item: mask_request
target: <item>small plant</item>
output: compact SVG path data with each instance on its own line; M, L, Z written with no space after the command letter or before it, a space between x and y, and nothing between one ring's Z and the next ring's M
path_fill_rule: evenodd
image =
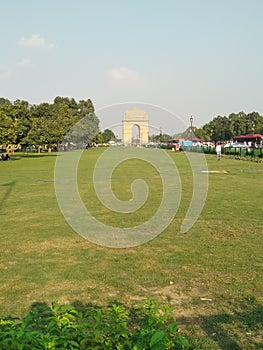
M50 307L44 304L39 304L35 305L27 316L20 320L15 320L9 319L0 321L0 338L1 350L29 350L33 349L54 350L79 350L90 349L97 350L102 349L115 350L158 350L173 349L178 350L182 349L197 350L197 348L192 347L189 340L179 332L178 324L172 315L172 311L168 305L161 305L160 303L147 299L142 305L138 305L128 311L121 305L113 304L106 308L101 308L93 306L88 306L86 310L81 312L72 306L55 303Z
M158 302L147 299L143 305L135 307L135 319L138 325L134 330L132 337L133 342L138 346L138 349L151 349L155 350L168 349L190 349L190 345L187 339L179 333L178 325L173 316L171 308L167 304L162 305Z

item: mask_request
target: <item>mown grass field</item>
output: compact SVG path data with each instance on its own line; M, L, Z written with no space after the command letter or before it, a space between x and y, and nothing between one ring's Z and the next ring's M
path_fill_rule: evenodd
M263 164L224 157L221 161L216 161L216 155L206 155L209 170L225 170L225 173L209 173L209 188L204 208L198 220L189 232L180 235L180 227L190 202L192 193L192 173L185 154L167 151L179 169L183 189L181 204L175 218L165 231L151 241L137 247L124 249L111 249L96 245L84 239L68 225L58 207L54 187L54 167L57 154L15 154L10 162L0 162L0 266L1 270L0 285L0 317L17 317L26 315L32 304L36 302L50 303L55 300L65 303L104 305L116 300L129 306L147 297L167 302L174 308L174 312L182 328L204 345L213 349L261 349L263 340L262 322L263 314L263 257L262 238L263 226L262 209L263 187L262 182ZM149 199L142 209L132 215L114 213L100 204L95 194L92 183L92 168L103 149L92 149L84 152L80 163L78 176L80 193L86 206L98 219L107 224L124 227L139 224L152 215L157 208L162 194L161 181L155 169L139 160L129 160L115 169L112 179L113 192L122 200L127 200L131 197L130 182L141 175L149 186Z

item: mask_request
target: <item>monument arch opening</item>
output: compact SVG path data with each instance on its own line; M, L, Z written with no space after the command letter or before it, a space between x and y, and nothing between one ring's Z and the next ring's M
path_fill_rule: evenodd
M136 144L134 145L140 144L140 126L136 124L134 124L132 128L132 144Z

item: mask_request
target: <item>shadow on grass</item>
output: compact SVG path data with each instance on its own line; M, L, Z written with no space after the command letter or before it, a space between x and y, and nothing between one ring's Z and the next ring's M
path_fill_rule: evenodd
M201 329L206 333L207 337L213 340L218 346L221 349L241 350L246 349L262 349L263 339L263 305L257 301L254 297L243 299L232 311L230 307L228 312L223 313L206 317L204 316L196 319L194 318L186 318L184 317L178 318L179 323L186 324L188 325L193 323L198 324Z
M51 153L24 153L20 152L22 153L16 153L10 156L11 161L16 160L14 161L26 158L31 158L31 159L47 157L55 157L59 156L57 152Z
M18 160L20 160L26 158L26 159L30 158L35 158L52 157L56 157L60 156L56 153L22 153L17 153L9 155L10 156L10 160L7 162L12 162Z
M1 197L0 206L0 212L3 207L5 203L8 199L16 183L16 181L11 181L11 182L0 185L7 188L6 189L4 192L4 194L2 198Z
M3 163L6 164L10 162L11 161L16 161L21 159L21 157L16 155L9 155L10 159L7 161L2 162L1 160L0 165Z

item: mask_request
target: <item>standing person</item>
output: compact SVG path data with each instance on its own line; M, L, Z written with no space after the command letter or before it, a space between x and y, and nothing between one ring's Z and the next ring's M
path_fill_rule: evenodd
M217 142L216 147L217 160L220 160L221 158L221 143L219 142Z

